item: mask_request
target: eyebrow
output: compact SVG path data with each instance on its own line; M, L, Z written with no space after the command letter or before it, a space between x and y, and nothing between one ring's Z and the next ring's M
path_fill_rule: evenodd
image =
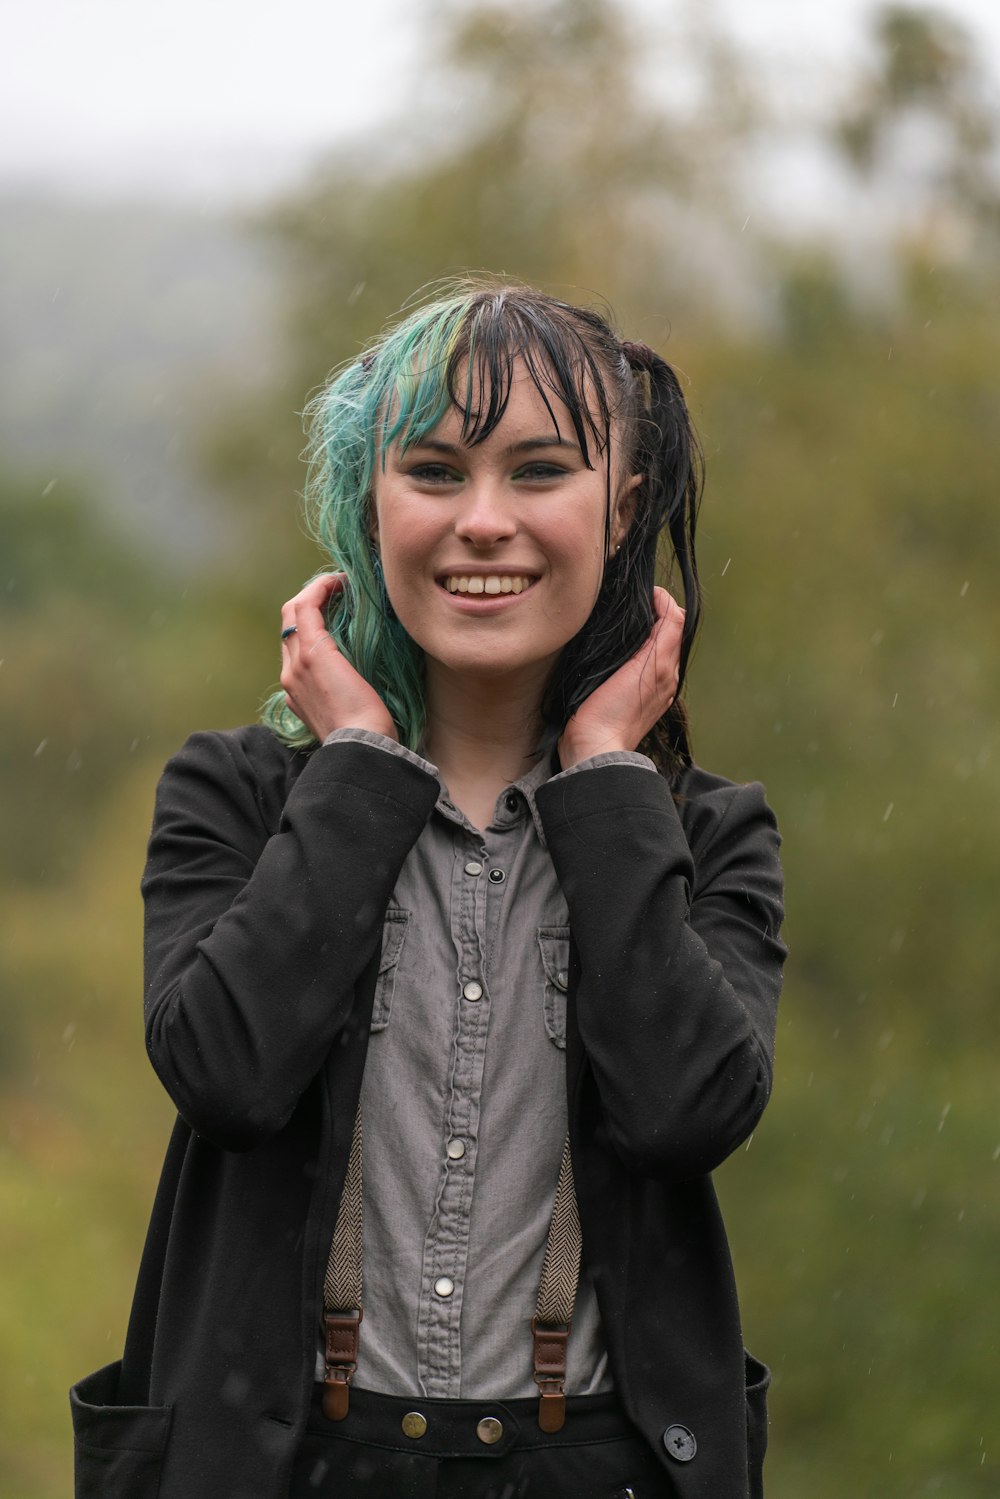
M583 456L578 444L557 436L546 435L537 437L528 438L513 444L503 450L502 456L508 458L517 454L552 448L561 448ZM433 438L425 438L413 443L413 449L427 449L447 455L454 456L469 451L468 445L447 443Z

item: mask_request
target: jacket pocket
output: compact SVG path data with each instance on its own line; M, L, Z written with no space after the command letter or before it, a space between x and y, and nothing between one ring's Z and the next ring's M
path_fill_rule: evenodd
M124 1406L116 1403L121 1365L120 1359L83 1379L69 1391L74 1435L75 1499L157 1499L172 1416L172 1407Z
M564 1050L566 1046L566 1010L569 962L570 930L568 926L538 927L537 936L544 973L543 1013L546 1032L558 1048Z
M389 1021L398 964L406 934L410 911L395 907L388 907L384 919L381 956L372 1011L371 1030L375 1032L385 1029Z
M767 1393L771 1378L769 1368L744 1350L745 1366L747 1421L748 1477L750 1499L763 1499L763 1466L768 1437Z

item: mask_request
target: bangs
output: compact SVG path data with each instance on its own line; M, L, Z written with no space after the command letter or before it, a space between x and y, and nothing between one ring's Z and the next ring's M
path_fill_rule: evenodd
M378 433L383 467L388 449L397 443L403 452L427 438L451 408L460 414L463 441L470 447L489 439L507 410L518 360L522 362L550 417L557 437L563 436L553 402L563 405L588 468L609 449L613 414L604 370L559 302L537 302L502 289L434 303L391 332L373 354L369 397L375 410L385 414L372 426ZM579 318L579 308L566 311Z

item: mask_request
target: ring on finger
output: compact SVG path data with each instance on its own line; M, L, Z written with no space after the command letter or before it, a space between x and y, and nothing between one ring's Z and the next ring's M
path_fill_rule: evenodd
M298 632L298 626L293 624L282 629L281 634L281 640L283 641L292 635Z

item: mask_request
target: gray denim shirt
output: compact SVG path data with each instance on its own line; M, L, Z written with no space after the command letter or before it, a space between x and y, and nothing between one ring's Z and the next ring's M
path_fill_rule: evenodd
M480 833L450 801L443 786L431 816L402 869L384 922L382 952L362 1094L364 1126L364 1313L356 1384L382 1393L447 1398L513 1398L534 1395L530 1331L567 1122L565 1054L569 916L546 846L533 795L552 770L542 762L500 794L491 826ZM584 1265L568 1349L567 1394L595 1393L613 1387L594 1291ZM361 741L409 758L436 776L436 767L383 735L361 730L338 730L326 742ZM645 756L615 751L577 764L563 776L613 762L655 769Z

